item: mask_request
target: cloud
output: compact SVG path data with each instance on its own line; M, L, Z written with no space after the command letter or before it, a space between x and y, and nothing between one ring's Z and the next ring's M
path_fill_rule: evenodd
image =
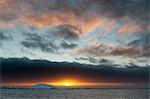
M108 54L112 51L113 47L109 45L101 44L87 48L80 49L76 52L79 54L89 56L96 56L97 57L101 56L110 55Z
M72 41L80 39L79 38L79 36L82 32L80 28L79 27L68 24L61 24L63 25L58 25L54 27L52 28L54 29L51 29L48 31L50 36L53 36L56 40L57 38L60 39L67 40L68 41Z
M19 24L34 25L32 26L43 27L49 25L53 25L70 24L75 26L79 26L84 33L90 32L100 25L103 18L114 20L122 19L125 17L127 17L134 20L139 24L147 24L148 16L149 1L147 0L122 0L72 0L63 0L63 2L58 0L24 0L26 1L20 0L6 0L4 1L0 1L0 9L1 14L0 15L0 19L1 21L5 21L5 25L7 23L16 23L13 25ZM124 27L123 30L121 28L120 32L124 32Z
M111 52L112 55L117 55L121 56L134 57L132 58L139 56L140 52L139 54L140 50L141 49L129 47L128 46L126 47L120 47L116 48L113 50Z
M110 65L111 63L111 66L114 66L112 62L110 60L104 59L99 59L91 57L76 57L75 60L77 60L81 61L79 60L88 61L91 63L98 64L104 64L107 65L105 64ZM115 64L115 66L116 66L116 65Z
M148 17L148 5L149 7L148 2L150 1L146 0L122 0L124 1L120 0L100 0L102 1L96 0L89 0L89 4L94 5L96 5L97 10L101 13L102 13L107 16L111 18L122 18L126 16L127 16L133 19L135 18L136 19L139 21L147 21Z
M114 56L112 57L118 56L131 58L135 59L133 58L146 58L150 57L150 49L149 44L150 46L149 36L150 38L149 34L143 34L143 35L139 37L140 38L134 40L122 45L114 47L110 45L104 44L97 44L93 46L91 46L87 48L82 48L78 49L76 53L79 55L81 55L89 57L89 56L92 57L96 57L98 58L102 56Z
M43 27L53 27L53 29L50 29L46 35L46 36L41 33L41 35L37 34L37 38L31 34L31 36L24 35L27 39L21 42L22 45L28 48L37 48L43 51L48 52L54 52L59 49L63 49L76 48L78 43L75 42L79 39L86 39L84 36L88 33L99 30L98 32L104 32L105 36L100 37L104 39L109 35L107 32L116 32L121 34L128 33L132 33L134 38L135 35L142 35L147 31L149 26L148 22L149 4L149 0L62 0L64 1L56 0L0 0L0 28L6 29L10 27L26 26L33 27L36 29L46 29ZM142 43L143 48L142 49L132 44L127 44L124 46L117 46L116 48L112 48L111 46L103 44L97 46L97 43L101 41L98 40L93 41L94 47L84 48L79 48L79 51L76 53L83 54L89 56L97 56L97 57L106 55L127 56L131 57L132 56L146 57L149 56L149 40L144 41L148 43ZM98 36L101 36L101 33L97 33ZM91 39L92 36L88 38L86 38Z
M28 48L34 48L32 49L37 48L45 52L54 52L58 49L57 48L54 43L50 42L40 35L36 33L32 34L34 33L25 33L24 35L26 36L26 40L25 40L21 42L22 45Z
M4 32L0 31L0 41L6 41L11 39L11 37L4 34Z
M141 49L139 51L139 55L140 53L142 57L150 57L150 34L147 32L146 32L142 34L140 32L137 36L137 39L134 40L128 43L127 45L131 47Z
M130 83L134 85L141 84L142 84L145 86L147 86L149 79L149 72L148 74L149 68L147 67L139 67L138 65L134 66L119 67L103 65L98 65L94 66L92 65L88 65L75 63L59 62L61 63L55 62L51 62L44 60L31 60L27 58L1 58L1 74L2 80L1 78L2 83L23 82L33 82L31 81L37 82L41 82L52 81L61 79L67 75L68 75L76 79L87 82L93 82L120 83ZM51 78L53 79L48 79ZM34 75L33 73L34 71Z
M58 25L51 28L46 32L42 34L43 33L24 33L24 35L26 38L26 40L22 41L21 44L26 47L29 48L37 48L45 52L58 52L59 49L64 49L62 50L68 49L72 49L78 46L77 45L75 42L79 39L79 35L81 32L81 31L78 27L67 24L61 24L63 25Z
M78 46L76 45L78 44L71 43L63 42L60 44L62 48L67 49L72 49Z
M17 11L15 11L18 10L18 8L17 10L16 7L15 7L17 3L16 4L11 0L6 0L4 1L0 1L0 7L1 5L0 9L1 7L0 13L1 11L0 16L0 20L3 21L9 21L16 20L18 18L18 14ZM16 9L16 10L15 10L13 9ZM3 9L3 10L2 11L2 9Z
M121 27L120 28L118 31L120 33L124 34L125 33L129 33L142 32L145 28L146 27L140 24L125 24Z
M26 16L22 18L24 19L21 19L22 22L29 26L34 26L38 28L42 28L46 26L52 26L66 24L79 27L82 31L84 34L88 34L87 33L92 31L100 25L101 21L98 16L88 16L90 17L81 16L81 19L79 16L75 15L75 13L71 11L67 11L69 10L65 11L60 11L44 13L45 14L39 17L34 16L36 15Z
M14 39L9 35L5 35L4 32L0 31L0 44L1 46L4 41L8 41Z
M78 16L82 15L84 16L88 15L88 13L98 14L103 15L107 17L114 18L121 18L125 16L127 16L133 18L138 18L136 19L147 21L148 17L148 0L139 0L135 1L131 0L123 0L125 1L119 0L100 0L102 1L96 0L79 0L81 1L77 0L72 1L73 3L73 4L68 0L64 0L64 2L63 3L58 1L59 0L54 0L52 5L55 4L55 6L53 7L59 8L59 7L66 10L65 11L69 9L69 8ZM74 6L71 6L72 5ZM142 15L139 15L140 14Z
M52 28L53 30L46 32L42 34L43 33L23 33L23 35L25 38L25 40L22 40L20 44L27 48L38 49L39 49L44 52L56 53L59 52L60 49L66 50L67 49L72 49L78 46L77 45L75 42L78 40L79 36L77 33L78 33L78 29L76 29L76 27L68 25L60 25L62 26L57 26L54 28Z

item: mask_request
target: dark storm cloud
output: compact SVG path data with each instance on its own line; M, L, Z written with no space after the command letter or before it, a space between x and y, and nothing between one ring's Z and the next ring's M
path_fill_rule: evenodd
M92 66L94 65L89 65L74 63L68 63L64 62L60 63L56 62L51 62L44 60L31 60L27 58L1 58L1 72L2 82L31 82L48 81L46 80L51 81L65 77L68 75L69 76L75 77L80 79L84 81L98 82L121 83L130 83L137 84L144 83L145 85L148 84L149 78L149 68L147 67L140 67L136 65L129 66L123 67L117 67L104 65L100 65Z
M36 33L24 33L24 34L26 38L25 40L21 42L22 45L28 48L34 48L32 49L37 48L45 52L54 52L58 49L57 48L54 43L50 42L40 35Z

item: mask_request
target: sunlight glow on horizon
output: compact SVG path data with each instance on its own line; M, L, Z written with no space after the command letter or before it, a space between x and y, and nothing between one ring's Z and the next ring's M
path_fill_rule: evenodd
M97 83L83 82L79 83L67 82L62 82L60 83L9 83L1 84L0 87L4 86L9 87L30 87L37 84L47 84L52 85L58 87L64 87L62 88L69 87L69 88L76 87L116 87L127 86L125 87L129 86L133 86L133 84L131 83ZM140 84L139 86L141 86Z
M12 86L21 87L22 86L27 87L39 84L47 84L59 87L94 87L99 86L100 87L115 86L130 86L133 84L131 83L118 83L104 82L89 82L81 81L69 78L70 79L66 78L68 79L59 80L52 82L40 82L36 83L36 82L31 83L33 82L27 83L4 83L0 85L3 86Z

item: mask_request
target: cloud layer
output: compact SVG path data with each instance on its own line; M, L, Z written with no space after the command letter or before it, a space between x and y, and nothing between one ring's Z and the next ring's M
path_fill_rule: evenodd
M115 19L116 20L124 18L137 20L138 24L139 23L139 26L135 26L135 28L143 28L140 24L144 24L146 26L148 18L148 0L139 0L135 1L131 0L123 0L125 1L119 0L91 0L64 0L63 2L58 0L25 0L27 1L19 0L6 0L0 2L1 8L0 13L1 11L0 20L9 23L13 22L12 23L16 21L22 24L22 22L26 24L35 26L40 27L47 25L69 24L77 26L80 26L83 31L89 31L93 30L96 26L100 25L101 21L104 17L108 18L111 20Z
M8 40L7 34L3 31L13 32L10 34L16 39L18 31L22 34L24 34L19 37L24 38L19 41L16 40L17 43L17 47L23 47L28 49L37 50L41 51L47 54L52 53L59 53L63 52L68 53L73 53L72 55L80 55L88 57L115 56L113 57L120 56L134 58L149 58L150 54L149 27L150 27L148 22L149 18L148 14L149 12L149 0L62 0L64 1L58 0L0 0L0 30L3 30L0 33L0 40L4 42L4 41ZM30 30L28 30L24 27L30 28ZM26 29L20 29L24 28ZM15 30L16 34L14 32ZM71 57L77 57L73 56Z

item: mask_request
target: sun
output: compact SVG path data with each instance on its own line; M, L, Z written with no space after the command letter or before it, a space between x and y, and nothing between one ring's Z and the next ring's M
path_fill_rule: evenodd
M63 79L65 80L61 80L56 82L49 82L49 84L56 86L66 87L73 86L71 87L75 86L78 86L79 84L80 83L75 80L69 79Z
M71 86L73 84L70 82L64 82L63 85L66 86Z

